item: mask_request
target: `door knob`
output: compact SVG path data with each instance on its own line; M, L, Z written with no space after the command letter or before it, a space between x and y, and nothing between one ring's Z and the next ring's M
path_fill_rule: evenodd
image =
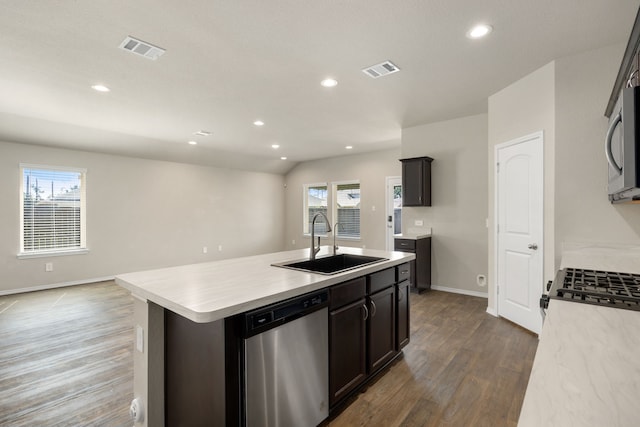
M529 244L528 247L529 249L536 250L538 249L538 245L534 243L533 244Z

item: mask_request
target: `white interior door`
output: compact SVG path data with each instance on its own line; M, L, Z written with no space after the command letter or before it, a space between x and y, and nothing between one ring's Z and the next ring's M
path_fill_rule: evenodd
M543 288L543 136L541 132L496 146L496 163L497 243L497 270L498 314L536 333L540 334L542 323L539 301Z
M386 248L389 252L394 250L394 235L401 234L401 222L402 200L402 182L401 177L386 177Z

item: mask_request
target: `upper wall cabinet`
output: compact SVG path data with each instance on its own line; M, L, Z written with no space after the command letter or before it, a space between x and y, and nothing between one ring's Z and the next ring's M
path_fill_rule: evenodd
M402 165L402 194L403 192L402 202L403 206L431 206L431 163L433 159L429 157L416 157L418 158L401 159Z

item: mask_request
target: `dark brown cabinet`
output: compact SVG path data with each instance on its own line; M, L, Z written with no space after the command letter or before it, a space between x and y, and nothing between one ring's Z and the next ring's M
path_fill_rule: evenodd
M330 406L332 406L362 383L367 375L366 345L368 308L366 306L366 279L362 277L330 288L330 306L329 323L330 327L329 348L330 377L329 381L330 399Z
M396 238L394 242L394 250L398 251L414 253L417 258L409 263L410 279L412 289L420 293L431 288L431 237L417 238L419 239Z
M429 157L417 157L419 158L401 159L402 165L402 202L403 206L431 206L431 163L433 159Z
M368 352L369 356L368 361L369 372L373 372L384 365L394 357L396 353L395 330L395 307L396 303L395 299L395 287L392 285L386 289L369 296L368 299L369 304L368 347Z
M400 351L404 347L410 342L410 310L409 306L410 302L410 284L408 280L401 282L396 285L396 351Z
M329 340L329 373L330 407L333 408L351 394L365 381L379 371L399 354L397 337L399 321L402 325L402 340L404 344L408 341L408 305L404 306L397 298L397 283L398 271L395 266L375 273L330 287ZM398 319L399 303L403 314L403 319ZM408 263L402 265L404 270L408 270ZM408 294L403 284L403 295Z

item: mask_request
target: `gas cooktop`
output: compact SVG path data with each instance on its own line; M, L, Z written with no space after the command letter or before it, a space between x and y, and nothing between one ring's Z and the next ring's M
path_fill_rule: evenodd
M548 307L549 299L556 299L589 304L640 311L640 274L636 274L572 268L566 268L558 272L554 280L547 285L548 295L543 295L540 301L540 305L543 309Z

